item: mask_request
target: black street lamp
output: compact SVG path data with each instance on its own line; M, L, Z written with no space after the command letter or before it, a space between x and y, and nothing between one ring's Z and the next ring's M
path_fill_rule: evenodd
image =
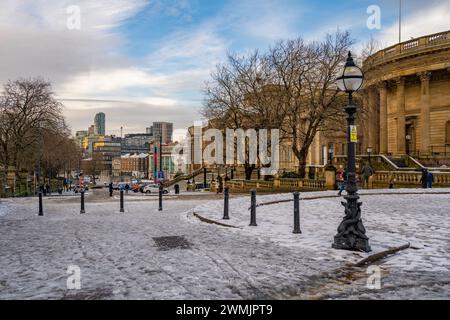
M406 135L406 147L407 155L410 155L411 147L410 149L411 143L412 138L411 135Z
M347 61L340 77L338 77L336 83L340 90L347 93L349 97L349 102L345 110L347 114L348 134L347 140L348 146L347 181L346 187L347 195L343 198L347 201L342 203L345 208L345 216L338 228L338 232L334 239L333 248L338 249L359 251L370 252L369 239L365 234L366 232L361 219L361 208L362 202L358 202L359 198L356 177L356 153L357 133L355 123L355 115L357 111L357 107L353 102L353 93L360 89L363 83L364 78L362 70L356 66L349 51Z
M330 145L328 151L328 156L329 160L328 161L329 167L333 166L334 149L334 146L332 145Z
M367 148L368 159L370 166L371 164L371 157L373 150L370 146L369 148Z

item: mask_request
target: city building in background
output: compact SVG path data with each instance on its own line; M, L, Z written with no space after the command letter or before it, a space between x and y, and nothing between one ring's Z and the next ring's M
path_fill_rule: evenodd
M173 123L163 122L153 122L153 126L149 128L147 128L147 133L152 133L156 140L157 139L162 138L163 143L168 144L173 142Z
M92 125L90 127L89 125L88 131L88 135L95 135L95 127L96 126Z
M76 138L82 150L83 159L81 165L84 171L98 172L100 177L105 180L122 181L145 179L154 177L154 169L153 162L155 155L155 145L158 167L160 164L160 136L162 139L163 145L162 160L165 179L174 177L178 171L185 171L185 168L176 168L171 156L172 149L175 145L172 143L173 135L173 124L166 122L153 122L153 126L146 128L146 133L132 133L119 137L112 135L106 135L106 115L101 112L95 115L93 125L89 126L88 130L76 131Z
M105 114L101 112L96 114L94 120L94 134L99 135L105 135L106 133L106 118Z
M150 145L153 141L153 135L146 133L141 133L137 134L127 134L122 140L122 147L121 154L124 155L129 154L133 154L148 153L150 149Z
M145 179L149 177L149 153L142 153L140 154L127 154L120 157L121 162L120 169L121 175L130 177L136 180Z

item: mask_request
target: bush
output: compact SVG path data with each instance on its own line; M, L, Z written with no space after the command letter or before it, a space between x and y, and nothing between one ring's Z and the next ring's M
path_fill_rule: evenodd
M284 172L283 174L282 172L281 178L286 179L295 179L300 178L299 174L295 172Z

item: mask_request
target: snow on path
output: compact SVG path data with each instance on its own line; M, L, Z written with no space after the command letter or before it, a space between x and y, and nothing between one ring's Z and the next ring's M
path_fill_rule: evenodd
M190 223L184 217L186 212L203 201L164 201L164 213L157 212L157 202L126 202L126 214L119 214L117 202L90 202L88 197L86 204L86 215L79 215L79 203L61 199L52 199L44 202L45 217L36 216L36 199L12 199L5 202L12 212L0 218L0 299L65 299L70 298L95 299L250 299L275 297L284 292L301 288L309 276L331 269L336 265L323 263L314 267L308 257L299 252L245 235L230 234L228 229L211 225ZM152 237L184 236L191 245L189 249L159 250ZM66 287L68 265L78 265L81 269L82 291L69 291Z
M427 283L437 284L437 294L429 297L450 297L450 196L446 194L421 194L422 190L401 190L398 195L363 195L362 218L374 253L382 251L390 247L399 246L410 242L414 249L409 249L383 260L383 269L392 275L388 282L397 284L393 287L401 285L403 277L409 278L408 287L421 285L419 278L423 277ZM326 262L353 263L369 255L364 253L356 253L331 249L331 244L337 228L343 217L342 198L329 198L300 201L302 235L293 234L293 201L257 207L257 219L258 227L249 227L250 213L250 197L242 198L230 200L230 220L224 222L240 228L230 229L230 233L251 235L263 241L271 241L281 246L301 252L307 253L309 258L319 264ZM203 217L222 222L223 208L223 201L215 201L197 206L194 211ZM292 194L257 196L257 204L292 199ZM333 191L301 194L306 198L334 195ZM402 293L409 299L410 291L406 290ZM417 192L417 195L406 195L401 193ZM384 190L374 191L391 193L396 191ZM450 190L439 190L446 193ZM421 292L425 295L430 293Z
M86 202L86 215L79 215L79 203L77 199L44 199L45 217L37 217L37 199L6 199L0 205L0 257L0 299L199 299L242 299L299 297L310 298L318 293L321 298L449 298L448 245L448 220L449 196L436 195L397 196L364 196L363 217L373 247L377 250L391 244L398 244L415 239L415 245L422 249L405 251L386 260L383 265L383 290L375 291L368 290L365 285L366 275L349 285L333 282L322 274L335 270L347 262L360 260L365 254L333 250L329 247L344 212L337 198L301 202L303 235L293 235L291 221L292 203L257 208L259 227L247 228L249 197L231 199L231 223L241 224L242 229L233 229L203 223L191 215L194 211L219 220L222 213L222 201L194 200L164 200L164 212L157 212L157 201L125 201L126 214L119 214L117 198L92 202L89 195ZM189 249L159 250L152 237L183 236L191 244ZM82 275L82 289L78 291L66 290L67 268L70 264L80 266ZM290 198L289 194L258 197L258 202Z

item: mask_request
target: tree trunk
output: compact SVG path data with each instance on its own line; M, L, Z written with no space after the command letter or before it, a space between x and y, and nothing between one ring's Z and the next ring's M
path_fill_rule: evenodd
M295 150L294 149L294 154L295 154L299 162L298 174L301 179L304 179L306 176L306 170L307 156L308 154L307 149L302 148L301 150L296 150L299 152L295 152Z

